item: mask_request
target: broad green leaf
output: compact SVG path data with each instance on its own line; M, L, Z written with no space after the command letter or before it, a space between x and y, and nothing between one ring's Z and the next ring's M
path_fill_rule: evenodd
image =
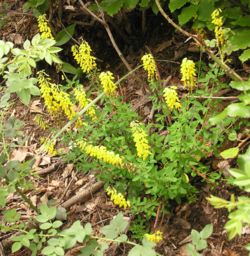
M100 230L102 234L106 235L104 236L110 239L114 239L118 237L120 234L124 232L128 225L128 221L124 219L123 214L121 213L119 213L110 223L109 225L105 226Z
M40 227L42 230L46 230L52 227L52 223L46 222L47 223L42 223L40 226Z
M242 222L240 220L232 219L233 220L229 220L224 227L226 230L227 231L229 240L233 239L236 235L240 235L242 230Z
M250 90L250 79L246 81L231 81L229 85L233 88L240 91L245 91Z
M247 94L242 94L237 97L246 105L249 105L250 103L250 93L245 93Z
M42 223L46 222L55 218L56 214L56 207L48 207L47 204L42 204L39 208L39 209L41 213L41 214L35 217L37 221Z
M239 148L238 147L235 147L227 149L220 153L220 155L223 159L227 159L234 158L238 155L239 151Z
M239 59L242 61L240 62L244 62L250 59L250 49L246 49L248 50L244 50L243 52L239 57Z
M183 25L187 23L191 18L195 16L197 11L198 7L197 5L190 5L189 7L183 8L181 13L178 17L178 18L180 25Z
M232 103L234 104L230 104L226 109L228 116L233 117L250 118L250 106L248 106L243 103Z
M22 90L17 92L17 94L23 104L28 105L30 101L31 97L30 90L28 89L24 89Z
M210 237L212 235L213 231L213 225L211 224L207 224L209 225L206 225L200 233L200 235L202 239L206 239Z
M94 255L95 252L99 245L96 240L90 240L87 244L82 250L81 248L81 254L80 252L79 256L90 256Z
M193 244L188 244L186 247L186 248L188 255L189 256L200 256L202 255L198 253L195 248Z
M128 256L155 256L157 255L154 249L153 248L155 244L149 241L144 239L143 241L143 245L137 245L130 250L128 254Z
M43 248L42 253L42 254L47 255L49 255L55 252L55 247L51 246L47 246Z
M233 25L236 25L244 27L250 26L250 17L249 15L247 16L242 16L237 19L237 20L232 22Z
M13 242L11 249L12 253L14 253L21 249L22 248L22 244L19 242L15 242L14 244Z
M208 202L216 208L226 208L228 206L229 202L227 200L211 195L211 196L206 198Z
M59 247L55 247L55 248L54 252L59 256L64 256L65 254L63 248Z
M247 150L244 154L239 155L237 162L239 167L240 167L241 170L245 171L248 175L249 177L250 175L250 145Z
M140 4L138 5L143 8L147 8L149 6L150 0L141 0Z
M58 228L63 225L63 222L62 222L58 220L56 221L54 221L52 225L52 227L56 229L57 228Z
M189 3L189 0L170 0L169 4L169 8L171 12L173 12L178 9L182 8L188 1Z
M234 30L234 31L233 35L229 38L230 46L230 48L228 52L229 54L233 51L236 51L240 49L245 49L250 46L250 29L242 29L240 30Z
M227 111L223 110L225 111L223 111L217 115L209 119L209 121L211 124L212 125L217 125L223 122L227 116Z
M197 243L199 244L196 244L196 247L197 251L205 250L203 249L207 248L207 241L202 239Z
M135 8L139 1L140 0L126 0L124 3L124 8L133 9Z
M201 237L199 232L198 231L193 229L191 232L192 244L196 247L199 242Z
M198 12L197 10L198 18L199 20L203 21L207 21L211 19L211 13L212 13L214 9L214 5L215 1L213 0L200 0L198 7Z
M121 9L123 7L124 1L122 0L103 0L100 4L101 7L108 15L113 16L113 15L118 13Z
M71 24L73 25L70 25L63 29L61 31L57 33L55 37L57 47L58 46L60 46L68 42L72 37L74 33L76 24Z
M3 216L4 220L7 222L13 223L19 220L21 216L22 215L15 210L17 209L12 209L4 211Z
M62 66L62 70L67 73L75 75L76 74L77 74L79 69L75 68L74 66L69 63L65 62L63 62Z

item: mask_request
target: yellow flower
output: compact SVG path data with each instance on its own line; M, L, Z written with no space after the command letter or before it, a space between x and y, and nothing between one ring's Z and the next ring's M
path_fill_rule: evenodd
M155 233L151 234L145 234L145 238L150 241L156 243L158 243L163 240L163 233L160 231L156 231Z
M82 151L88 155L99 160L117 167L123 167L123 159L117 154L116 154L112 151L107 150L107 148L103 146L95 146L86 142L81 140L77 142L77 145L80 149Z
M119 194L115 188L108 187L106 190L107 195L110 196L111 201L120 208L122 208L126 209L130 207L130 202L127 200L125 198L120 192Z
M133 139L135 143L137 151L137 155L144 160L146 160L150 153L150 147L148 141L147 135L143 128L142 127L141 128L142 124L133 121L130 125L132 131Z
M41 115L37 115L34 117L34 121L42 130L46 130L47 129L47 125L45 121L43 119Z
M114 81L114 77L112 73L109 71L105 72L101 72L99 76L100 81L103 88L105 94L108 95L114 95L115 92L117 88L116 84L112 81Z
M183 82L184 86L191 90L196 86L196 74L195 63L191 60L186 59L188 58L184 58L182 61L181 68L181 72L182 76L181 81Z
M38 20L37 18L38 23L38 27L41 34L41 38L54 39L53 35L52 34L51 30L46 19L46 15L45 14L43 15L38 16Z
M43 139L42 137L40 141L43 145L44 149L50 156L54 156L57 155L57 152L55 148L55 142L50 141L50 139L46 138L43 137Z
M74 90L74 94L75 98L79 103L80 107L83 108L87 106L90 102L90 101L87 97L85 92L83 88L79 89L75 88ZM87 111L88 112L86 112L89 117L93 120L96 120L97 118L96 113L94 107L90 107Z
M147 72L148 76L148 80L150 81L155 79L156 77L156 64L153 56L151 55L153 54L145 54L141 59L143 63L143 67L146 72Z
M216 25L214 30L216 41L217 39L218 46L222 46L225 42L225 38L223 28L222 29L223 23L223 18L221 15L220 17L221 9L215 9L211 15L212 20L212 24Z
M89 44L85 41L81 43L79 47L77 45L73 45L71 49L74 57L76 61L80 66L83 72L89 74L92 70L96 68L96 59L95 57L91 55L92 50Z
M52 115L55 115L61 113L59 112L63 112L68 119L71 120L75 117L76 113L73 103L71 102L69 94L65 92L58 89L56 85L50 82L48 78L45 78L44 74L40 73L39 72L38 78L38 82L40 86L41 95L44 100L44 103L47 108L48 112ZM82 120L81 122L80 117L77 121L77 125L78 127L83 125Z
M167 105L170 109L171 110L175 109L173 108L179 109L181 106L180 99L179 101L178 95L176 91L176 86L172 86L168 88L165 88L164 91L164 97Z

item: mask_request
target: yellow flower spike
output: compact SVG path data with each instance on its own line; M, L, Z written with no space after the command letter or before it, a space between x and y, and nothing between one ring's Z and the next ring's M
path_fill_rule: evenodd
M146 234L144 235L146 239L152 242L157 243L161 242L163 239L163 233L160 231L156 231L155 233L151 234Z
M34 118L34 122L43 130L46 130L48 127L46 123L43 119L41 115L37 114Z
M80 149L82 151L86 154L90 156L106 163L108 163L114 166L120 167L124 167L123 158L118 155L120 154L116 154L112 151L109 151L106 147L102 146L95 146L86 142L82 140L76 143L77 145Z
M119 194L115 188L108 187L106 190L107 195L110 197L111 201L120 208L124 208L125 210L131 206L129 201L125 199L125 198L120 192Z
M181 69L180 71L182 76L181 80L186 88L188 88L191 92L193 88L196 87L196 73L195 64L193 61L186 58L185 57L182 61L181 65Z
M143 63L143 67L146 72L147 72L148 76L148 80L150 81L155 79L156 77L156 64L153 56L151 55L153 54L145 54L141 59Z
M74 90L74 94L75 98L79 103L80 107L83 108L87 106L90 102L90 101L87 97L85 92L83 88L79 89L75 88ZM89 117L94 121L95 120L97 120L97 118L96 114L95 109L94 107L90 107L87 111L88 112L86 112Z
M133 121L130 125L132 132L133 140L134 140L137 151L137 155L144 160L148 159L147 158L150 154L150 147L148 141L147 135L143 128L141 127L142 125L143 124Z
M42 143L45 150L50 156L54 156L57 155L57 152L55 148L55 142L50 141L48 138L44 138L41 140L41 144Z
M114 82L114 78L113 74L109 71L105 72L101 72L99 76L100 81L103 88L104 92L106 95L110 95L110 96L114 95L117 88L117 86Z
M169 108L171 110L175 109L174 108L178 109L181 108L181 104L177 94L176 89L177 89L176 86L170 86L172 87L165 88L163 92L164 94L163 93L166 103L166 104Z
M51 30L46 19L46 15L45 14L43 15L38 16L37 20L38 24L39 31L41 34L41 38L48 39L54 39L53 35L52 34Z
M73 45L71 49L74 57L76 61L79 65L81 68L83 72L88 74L96 68L96 58L90 54L93 52L89 44L85 41L81 43L80 46L74 45Z
M223 28L222 29L223 23L223 17L219 14L222 12L221 9L215 9L211 15L212 20L212 24L216 25L214 30L216 41L217 39L218 46L222 46L225 42L225 38Z

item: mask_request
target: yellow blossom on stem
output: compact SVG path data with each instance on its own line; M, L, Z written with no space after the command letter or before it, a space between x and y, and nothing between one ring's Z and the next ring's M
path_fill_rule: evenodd
M38 23L38 27L41 34L41 38L54 39L53 35L52 34L51 30L46 19L46 15L45 14L43 15L38 16L38 20L37 18Z
M150 153L150 147L148 141L148 137L142 126L143 125L137 122L133 121L130 125L132 131L133 139L134 140L137 151L137 155L144 160L146 160Z
M216 41L217 39L218 46L222 46L225 42L225 38L223 28L222 29L223 23L223 17L219 14L222 12L221 9L215 9L211 15L212 20L212 24L216 25L214 30Z
M119 194L115 188L108 187L106 190L107 195L110 196L111 201L120 208L122 208L126 209L130 207L130 202L127 200L125 198L120 192Z
M50 139L42 137L40 140L40 141L43 145L44 149L50 156L54 156L57 155L57 152L55 148L55 142L50 141Z
M80 46L74 45L73 45L71 49L74 57L76 61L80 66L83 72L88 74L93 70L96 68L96 58L90 54L93 52L88 42L85 41L81 43Z
M37 114L34 118L34 122L43 130L46 130L48 126L47 125L45 121L43 120L42 116L38 114L38 116Z
M145 54L141 59L143 63L143 67L146 72L147 72L148 76L148 80L150 81L155 79L156 77L156 64L153 56L151 55L153 54Z
M91 101L87 98L86 93L82 87L81 89L75 88L74 90L74 94L75 98L79 103L80 107L83 108L87 106L90 102ZM87 111L88 112L86 112L89 117L93 120L96 120L97 118L96 113L94 107L90 107Z
M156 243L158 243L162 241L163 239L163 233L160 231L156 231L155 233L151 234L145 234L145 238L150 241Z
M114 166L121 167L123 167L124 163L123 162L123 158L119 156L120 155L113 152L114 151L110 151L104 146L95 146L86 142L82 140L81 140L76 143L77 145L80 149L82 151L86 154L90 156L106 163L108 163Z
M166 103L166 105L170 108L168 109L173 110L175 108L177 109L181 108L181 104L177 94L176 89L177 89L176 86L170 86L172 87L165 88L164 91L164 96Z
M108 95L114 95L115 92L117 88L117 86L114 82L114 78L113 74L109 71L105 72L101 72L99 76L100 81L103 88L105 94Z
M196 85L196 74L195 63L193 61L186 58L185 57L182 61L181 66L181 73L182 77L181 80L186 88L187 88L192 91L192 90Z

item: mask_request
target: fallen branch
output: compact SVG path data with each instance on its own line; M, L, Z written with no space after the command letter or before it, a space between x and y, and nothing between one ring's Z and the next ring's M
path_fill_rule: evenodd
M55 163L48 167L38 171L37 172L38 175L43 175L48 174L54 171L61 163L61 161L59 161Z
M160 12L165 19L175 28L184 35L189 38L192 38L198 46L202 48L213 60L213 61L217 63L232 80L240 81L244 81L243 80L240 75L239 75L232 69L219 58L208 48L204 42L195 35L192 34L188 32L183 29L172 20L166 13L163 9L160 3L160 0L155 0L157 6Z
M66 201L62 204L61 205L62 207L67 208L68 208L74 204L78 203L79 202L84 202L88 200L91 196L93 194L100 190L104 185L104 182L101 181L94 184L85 190L80 192Z

